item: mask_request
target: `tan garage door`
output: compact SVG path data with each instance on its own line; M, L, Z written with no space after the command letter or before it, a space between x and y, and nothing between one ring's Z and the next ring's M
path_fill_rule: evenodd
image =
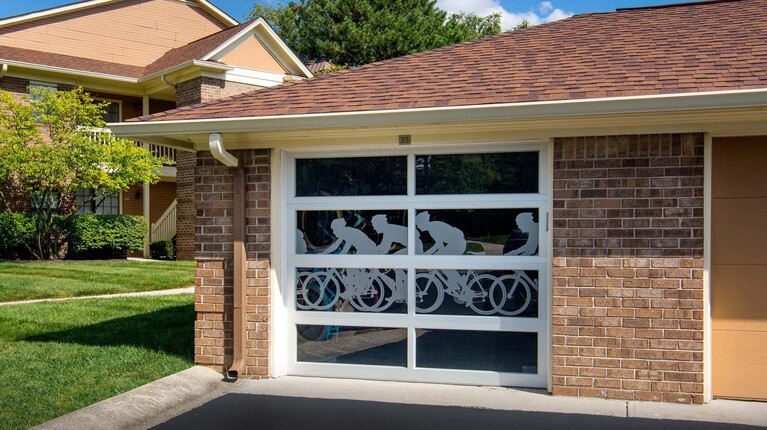
M711 292L713 343L713 395L719 397L767 400L767 137L715 139L713 144L712 213L712 255Z

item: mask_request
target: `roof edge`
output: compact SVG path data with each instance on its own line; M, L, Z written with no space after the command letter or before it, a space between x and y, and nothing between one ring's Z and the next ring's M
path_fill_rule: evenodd
M662 9L676 7L681 7L707 4L718 3L736 2L741 0L699 0L697 1L693 1L676 3L672 3L649 6L643 6L620 8L616 8L615 12L625 11L640 10Z
M263 17L259 17L252 22L240 31L202 57L201 60L209 60L236 43L241 42L251 35L263 39L255 32L259 27L263 28L267 35L276 46L274 47L269 43L264 43L266 48L275 58L280 63L284 63L286 59L291 65L281 64L287 69L290 74L297 75L302 75L307 78L313 77L314 75L290 48L284 42ZM273 52L276 48L283 52Z
M138 83L140 78L120 75L114 75L105 73L93 72L75 69L54 66L44 65L33 63L2 59L0 57L0 64L6 64L9 66L41 71L47 71L57 73L103 79L118 81L126 83Z
M135 121L111 124L114 133L121 137L167 136L208 132L283 131L302 129L311 129L422 124L446 122L485 121L512 119L518 120L550 118L652 113L744 108L767 108L767 89L744 90L638 96L592 99L459 106L336 113L328 113L215 119Z

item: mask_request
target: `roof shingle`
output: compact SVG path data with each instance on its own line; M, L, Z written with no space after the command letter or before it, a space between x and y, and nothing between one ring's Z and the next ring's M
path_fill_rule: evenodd
M529 102L767 88L767 0L721 0L712 2L579 15L568 19L470 42L406 56L186 108L136 119L142 121L184 120L288 115Z
M79 57L5 46L0 46L0 63L4 60L9 61L13 61L74 70L82 72L87 72L104 74L132 78L138 78L142 75L143 69L142 67L121 64Z

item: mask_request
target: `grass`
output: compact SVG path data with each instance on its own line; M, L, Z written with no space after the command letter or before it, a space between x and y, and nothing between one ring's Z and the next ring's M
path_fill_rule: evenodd
M0 307L0 416L0 429L25 429L187 368L193 366L193 322L195 317L192 294L166 296L95 299L16 305Z
M178 288L190 285L194 282L194 262L178 261L156 262L124 261L96 262L65 262L27 262L23 263L11 262L0 263L0 302L69 297L148 291Z

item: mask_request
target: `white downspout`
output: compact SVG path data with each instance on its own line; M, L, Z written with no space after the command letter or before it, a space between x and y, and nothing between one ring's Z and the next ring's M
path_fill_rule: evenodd
M8 64L4 63L0 68L0 78L4 77L6 74L8 70Z

